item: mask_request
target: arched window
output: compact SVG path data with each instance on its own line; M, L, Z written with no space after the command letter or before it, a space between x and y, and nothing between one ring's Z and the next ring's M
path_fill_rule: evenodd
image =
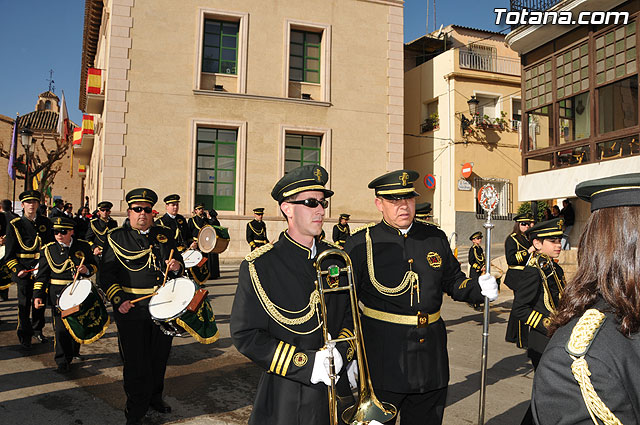
M44 109L47 110L51 110L51 102L50 100L46 100L44 105Z

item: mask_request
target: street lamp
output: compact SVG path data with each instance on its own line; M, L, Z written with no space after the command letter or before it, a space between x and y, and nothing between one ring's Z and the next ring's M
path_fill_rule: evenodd
M474 94L467 102L472 119L472 123L476 123L477 125L478 119L477 121L478 113L478 106L480 102L479 101Z
M24 147L26 156L25 159L26 168L25 175L25 180L24 191L28 190L29 186L29 178L30 156L30 147L35 143L36 139L32 137L33 133L28 127L21 129L21 143Z

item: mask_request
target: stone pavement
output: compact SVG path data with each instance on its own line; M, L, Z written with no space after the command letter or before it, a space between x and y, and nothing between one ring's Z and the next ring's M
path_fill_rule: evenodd
M16 334L16 288L12 285L9 300L0 304L0 423L29 425L50 422L57 425L99 425L124 423L123 410L125 399L122 383L122 369L118 353L116 328L114 323L102 339L80 349L84 360L72 365L72 371L66 375L56 373L53 358L53 344L34 344L34 349L27 353L18 345ZM173 408L173 412L165 416L151 411L144 420L147 425L172 424L206 425L223 424L245 424L248 419L255 390L261 371L235 350L229 336L229 317L238 275L237 265L222 265L222 279L207 282L220 333L220 340L210 345L201 345L191 338L175 338L165 380L165 399ZM487 382L485 423L489 425L518 424L526 409L531 389L532 369L523 351L503 341L512 295L506 288L492 307ZM445 296L442 314L447 323L451 376L444 424L477 424L480 377L482 314ZM53 336L50 320L45 328L45 335Z

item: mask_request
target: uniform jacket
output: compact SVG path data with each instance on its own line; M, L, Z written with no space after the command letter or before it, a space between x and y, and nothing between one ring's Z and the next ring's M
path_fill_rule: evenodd
M156 221L157 223L170 229L176 242L177 246L180 251L187 249L191 244L193 240L187 220L182 215L178 214L173 218L167 213L166 213Z
M87 241L75 239L73 239L70 247L64 247L56 241L48 243L41 249L37 274L34 286L34 298L46 299L46 294L50 291L52 278L54 280L72 282L75 274L75 269L84 258L84 265L88 268L88 273L79 277L80 278L89 277L97 272L97 265L91 247ZM62 290L64 286L58 285L56 289Z
M180 276L184 266L181 254L177 251L175 241L170 230L160 226L151 226L147 234L143 234L129 225L124 225L108 232L106 236L107 242L104 247L98 278L101 287L112 303L116 320L126 320L145 319L149 318L148 305L149 299L138 302L127 314L118 313L118 307L126 300L132 300L151 293L155 287L162 285L166 265L165 260L169 259L170 251L174 249L173 258L179 261L182 265L182 269L175 272L169 272L169 279ZM132 258L137 256L141 258Z
M209 224L206 217L192 216L188 221L188 227L193 241L197 241L199 232L202 227Z
M5 262L12 273L12 279L17 282L17 273L23 270L29 270L35 268L38 263L40 248L45 244L53 240L52 227L51 221L45 217L41 216L37 216L33 222L24 216L12 219L7 228L5 255Z
M504 281L505 285L515 292L519 288L522 281L521 277L523 269L530 257L528 250L532 243L523 235L519 235L513 231L505 240L505 253L506 261L509 266ZM520 348L526 348L528 339L528 326L516 318L512 310L509 315L508 323L505 338L506 341L515 343Z
M482 268L485 267L485 256L483 250L481 246L472 245L469 251L468 257L469 259L469 263L471 267L470 272L470 276L478 278L482 273Z
M628 339L618 331L619 324L606 303L601 299L594 308L605 314L606 318L593 338L584 357L590 372L590 380L598 396L611 412L624 424L640 424L640 380L637 370L640 359L640 340L637 333ZM565 348L578 319L574 319L556 331L550 341L535 374L532 395L532 411L537 423L541 425L593 425L578 384L572 372L573 359Z
M233 342L237 349L264 370L258 387L250 424L328 424L327 386L322 383L314 384L310 383L316 351L324 345L322 330L319 326L319 316L310 309L310 299L315 290L316 272L310 250L294 241L286 233L282 233L280 238L275 244L262 247L250 254L240 267L239 282L232 309L230 326ZM327 294L328 330L333 337L352 335L352 319L347 292ZM345 364L353 357L353 346L343 342L337 345ZM302 318L299 323L280 323L276 310L288 318ZM316 246L318 254L331 247L325 241L317 241ZM340 264L340 260L333 260L327 264ZM286 313L285 310L299 312L295 314Z
M406 235L384 221L353 233L347 242L345 250L352 259L358 290L358 298L365 306L379 311L401 315L416 316L416 326L386 322L365 316L362 317L363 332L369 367L374 388L401 393L418 393L446 387L448 383L449 373L445 324L441 318L425 327L417 327L417 313L431 314L439 312L444 294L450 295L453 299L473 303L482 303L484 299L476 279L468 279L461 270L459 263L451 251L446 235L435 226L418 221L414 222ZM398 287L409 270L417 273L420 296L409 288L398 296L383 294L373 283L368 269L367 250L367 231L372 242L372 259L375 278L378 283L388 288Z
M344 246L347 240L350 235L350 229L348 223L343 226L339 224L333 225L333 233L332 237L334 242L340 246Z
M118 227L117 222L111 218L106 222L100 218L95 218L90 221L88 230L85 238L90 244L94 248L96 246L100 247L104 247L106 240L106 235L108 231L117 227Z
M548 342L547 331L551 313L557 308L566 284L562 268L548 257L540 254L533 254L522 272L520 288L514 293L514 298L512 310L515 317L529 327L528 347L540 353L544 352L545 347Z
M265 244L268 243L268 239L266 227L266 223L263 221L258 221L254 219L247 224L246 229L246 237L247 243L251 246L252 250Z

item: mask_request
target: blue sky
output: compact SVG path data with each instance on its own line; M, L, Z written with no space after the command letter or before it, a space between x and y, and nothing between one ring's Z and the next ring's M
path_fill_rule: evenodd
M54 69L55 92L60 98L63 89L71 119L77 123L81 123L81 113L78 109L78 102L84 11L84 0L0 0L0 56L2 60L0 67L0 114L14 117L16 113L25 114L34 110L38 94L48 89L49 70ZM436 0L436 29L443 25L453 24L497 31L504 29L494 26L495 15L492 10L496 7L509 7L509 0ZM405 0L405 41L410 41L425 34L427 7L429 2L429 30L433 31L433 0Z

